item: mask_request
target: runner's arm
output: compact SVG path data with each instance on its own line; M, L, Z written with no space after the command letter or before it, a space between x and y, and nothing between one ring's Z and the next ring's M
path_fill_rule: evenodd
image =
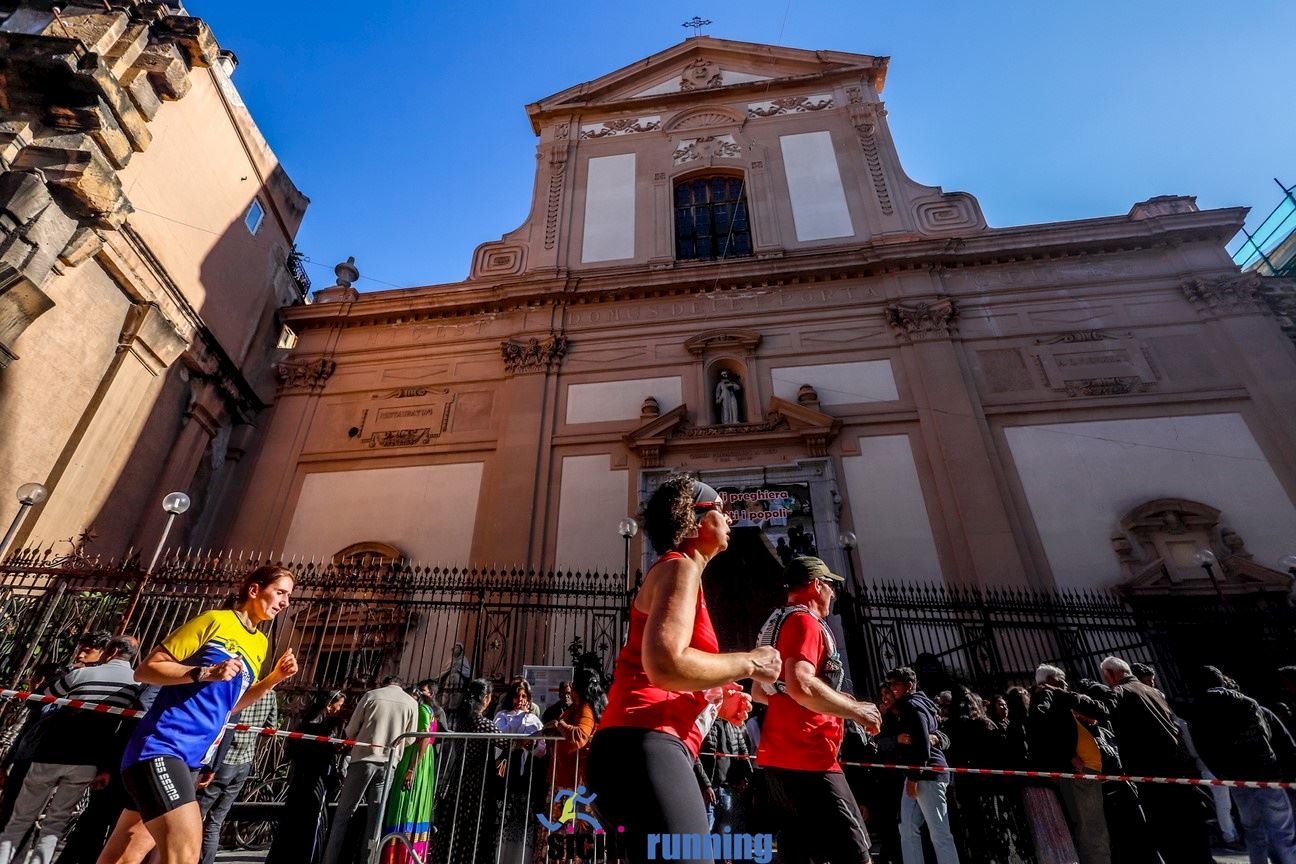
M701 581L696 564L688 560L669 560L657 566L643 644L643 663L650 682L663 689L681 691L700 691L756 676L767 678L777 674L781 662L773 649L764 648L751 652L715 654L691 647Z

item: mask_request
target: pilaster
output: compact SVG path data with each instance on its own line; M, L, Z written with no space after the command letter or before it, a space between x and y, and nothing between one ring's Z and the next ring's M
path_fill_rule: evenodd
M919 415L920 433L935 480L939 512L932 522L943 531L954 560L945 562L947 582L966 585L1025 584L1033 581L1009 512L984 415L956 346L958 307L949 296L896 302L884 308L884 316L901 346L901 356L911 384L911 394Z

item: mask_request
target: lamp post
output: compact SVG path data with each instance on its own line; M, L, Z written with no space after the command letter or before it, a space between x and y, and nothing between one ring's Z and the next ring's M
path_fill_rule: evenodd
M172 492L165 496L162 503L163 508L168 515L164 530L148 567L137 582L129 604L119 623L118 635L124 634L147 584L153 569L155 567L176 517L189 509L191 501L188 495L182 492Z
M1220 585L1214 571L1214 566L1217 561L1215 554L1209 548L1201 548L1196 553L1194 557L1197 562L1206 572L1222 605L1226 602Z
M857 579L853 558L853 551L857 545L857 538L854 532L848 531L840 535L839 540L839 544L844 553L845 558L850 572L852 589L858 588Z
M624 543L624 556L623 575L625 576L627 587L629 587L628 570L629 548L630 540L638 533L639 527L637 521L629 517L623 517L618 524L618 532L623 539Z
M48 491L46 487L39 483L32 482L21 485L17 490L17 497L20 507L11 524L0 543L0 562L2 562L11 542L16 534L28 509L46 500L48 496Z
M163 548L176 517L189 509L191 501L188 495L182 492L172 492L164 497L162 504L164 511L168 513L168 517L164 529L149 566L145 572L146 576L151 574L162 552Z

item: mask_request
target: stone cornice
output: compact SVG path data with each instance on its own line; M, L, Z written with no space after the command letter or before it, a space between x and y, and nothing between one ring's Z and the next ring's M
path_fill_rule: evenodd
M914 270L944 270L1124 252L1158 246L1205 242L1223 244L1237 232L1247 212L1241 207L1160 216L1144 220L1115 217L988 230L960 238L883 238L862 246L788 253L779 258L752 258L655 270L639 265L599 271L524 277L495 281L481 280L363 294L355 301L295 306L282 309L283 318L295 328L368 326L504 312L547 305L569 305L614 300L694 294L720 290L811 284Z

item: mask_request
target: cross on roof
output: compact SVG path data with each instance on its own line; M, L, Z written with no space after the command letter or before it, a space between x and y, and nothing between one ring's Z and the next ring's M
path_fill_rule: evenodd
M681 26L694 29L693 36L695 37L699 35L702 28L713 23L711 20L703 19L698 16L695 16L689 21L684 22Z

